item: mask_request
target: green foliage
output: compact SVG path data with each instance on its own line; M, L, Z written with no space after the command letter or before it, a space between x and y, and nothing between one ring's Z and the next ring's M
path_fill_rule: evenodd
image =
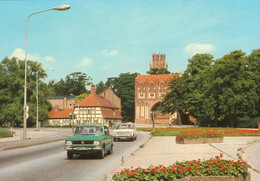
M170 74L170 73L167 69L163 68L161 69L155 68L151 68L151 70L146 72L148 73L147 74L153 75L156 74Z
M14 57L10 59L6 57L0 64L0 77L1 75L0 84L0 125L5 125L10 122L14 126L21 126L23 123L23 117L24 111L23 107L24 103L24 61L19 60ZM36 99L36 75L38 71L39 79L43 79L47 77L46 73L43 69L40 63L28 60L27 63L27 104L29 107L29 117L27 121L28 126L34 125L36 118L36 106L37 108ZM48 115L48 111L51 109L50 104L43 97L51 96L53 93L44 82L39 81L38 85L39 109L39 121L46 119Z
M135 116L135 79L138 74L138 73L123 73L116 77L108 78L108 79L105 85L107 86L105 87L110 87L113 91L121 100L121 112L123 119L123 121L132 121L133 123Z
M91 77L87 76L87 74L79 72L75 72L66 76L65 79L62 79L58 82L53 81L55 80L51 80L48 85L48 86L54 90L55 96L68 96L72 94L75 95L79 95L87 92L88 93L90 92L86 90L86 86L90 85L92 84L92 80Z
M256 128L258 127L258 123L260 123L260 117L253 118L247 117L243 118L239 118L238 121L237 127L242 128Z
M213 60L213 56L206 54L196 54L190 59L186 70L182 76L176 79L172 80L169 87L170 91L163 100L161 106L162 111L166 113L173 113L176 111L188 112L193 117L199 121L200 126L238 126L238 117L255 117L260 114L259 112L260 108L259 104L260 98L260 88L259 84L260 80L260 50L254 50L250 56L246 57L244 51L236 50L217 60Z
M4 129L0 129L0 138L11 137L13 136L13 134L10 130Z
M80 102L90 95L89 93L82 93L84 94L80 94L80 95L76 97L75 102L75 106Z
M96 86L96 94L101 94L106 88L105 83L102 81L100 81Z

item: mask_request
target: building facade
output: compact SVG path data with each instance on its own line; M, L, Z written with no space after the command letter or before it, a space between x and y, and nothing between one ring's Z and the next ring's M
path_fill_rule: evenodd
M52 97L47 97L46 100L51 103L52 107L58 107L58 109L73 109L74 107L76 96L56 96Z
M174 117L177 115L175 114L172 115L168 114L164 114L164 115L157 109L164 96L168 91L168 87L171 80L171 79L175 78L179 76L179 74L164 74L160 75L140 75L136 77L135 82L135 123L138 124L151 124L152 122L152 114L154 114L154 119L155 123L160 124L169 124L170 119L178 119Z
M95 94L95 87L93 84L91 87L91 94L79 103L74 105L76 96L62 97L55 97L46 99L52 104L53 108L49 113L48 120L47 118L48 125L57 126L73 125L90 124L104 124L108 126L114 125L122 122L121 109L121 99L116 96L111 89L108 88L99 95ZM74 119L70 119L72 114L74 114Z
M122 122L121 109L121 100L111 91L113 90L107 89L102 93L99 95L95 93L95 87L93 84L91 87L91 94L79 103L74 106L74 110L73 112L75 116L75 119L73 120L73 124L103 124L109 126L117 124ZM113 103L118 104L120 104L120 108L113 104Z

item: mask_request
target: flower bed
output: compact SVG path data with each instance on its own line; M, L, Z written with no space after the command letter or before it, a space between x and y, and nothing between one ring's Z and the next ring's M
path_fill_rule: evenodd
M227 160L222 159L223 154L220 154L220 156L216 156L214 159L204 160L203 161L199 160L188 161L182 162L177 162L174 164L167 167L162 165L156 166L151 166L145 169L139 167L134 169L133 168L129 169L125 169L120 172L115 173L113 176L113 181L120 181L127 180L131 181L140 180L158 180L167 181L182 180L180 181L189 180L203 180L208 181L212 179L215 180L224 179L228 179L228 181L234 180L238 181L250 181L250 176L248 172L247 163L239 161Z

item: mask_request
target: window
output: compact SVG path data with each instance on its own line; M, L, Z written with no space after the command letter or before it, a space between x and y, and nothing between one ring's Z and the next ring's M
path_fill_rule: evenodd
M139 98L145 98L145 94L143 93L139 93Z
M144 117L144 106L141 106L141 117Z
M155 98L155 93L149 93L149 98Z

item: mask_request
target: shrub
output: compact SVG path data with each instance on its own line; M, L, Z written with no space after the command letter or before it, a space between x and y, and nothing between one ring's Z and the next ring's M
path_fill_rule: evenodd
M125 169L120 172L115 173L113 176L113 180L117 181L130 180L128 181L141 180L159 180L166 181L180 179L185 177L196 176L222 176L226 175L230 176L247 175L248 171L247 165L245 162L230 160L226 160L222 159L223 155L224 154L220 154L220 155L210 159L201 161L200 159L191 161L180 162L176 162L176 163L167 167L162 165L156 166L151 166L145 169L141 168L129 169Z
M13 136L13 132L9 131L11 130L5 129L0 129L0 138L8 137L12 137Z

